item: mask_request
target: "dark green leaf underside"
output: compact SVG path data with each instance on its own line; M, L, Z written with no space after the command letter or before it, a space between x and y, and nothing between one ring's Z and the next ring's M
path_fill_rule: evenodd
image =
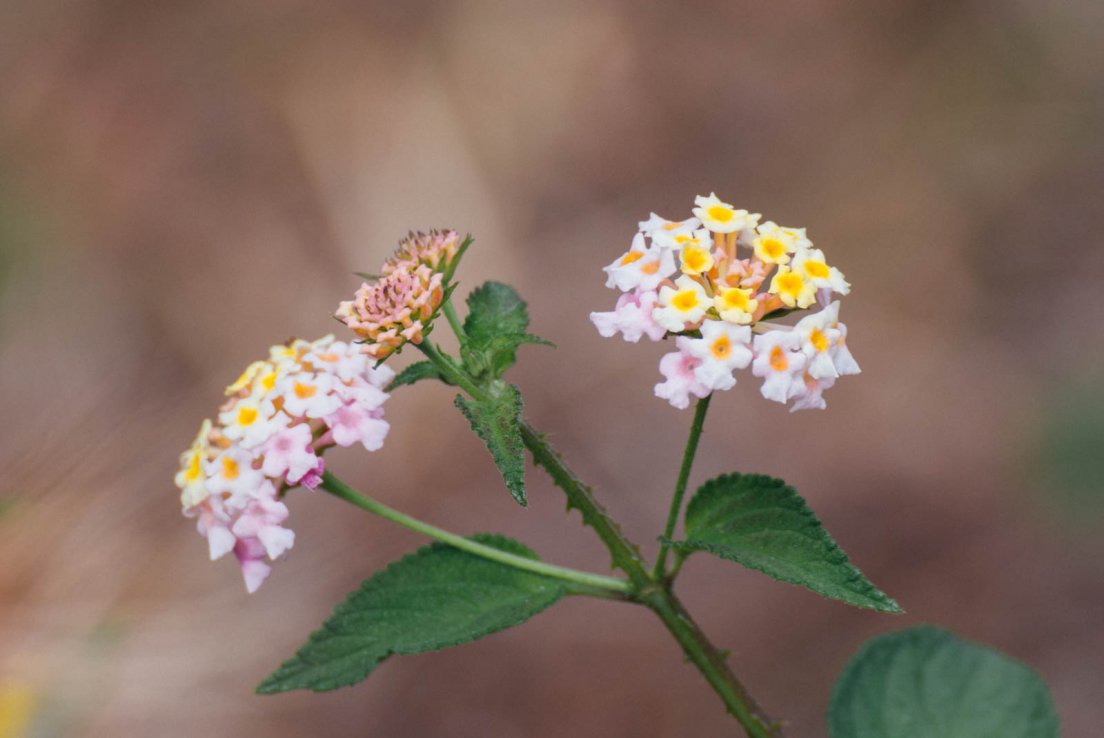
M365 581L357 591L351 593L301 649L258 687L258 693L269 694L299 689L324 691L354 684L367 677L385 659L394 654L417 654L465 643L522 623L553 604L567 592L563 582L520 570L438 543L423 548L396 562ZM472 539L520 556L538 558L524 545L503 536L483 534Z
M670 542L675 549L685 553L706 551L786 582L803 586L819 594L857 606L888 612L902 612L896 602L877 589L849 560L796 491L780 480L762 475L727 474L716 478L703 485L688 505L686 515L686 540Z
M386 391L391 392L399 387L412 384L427 379L437 379L445 382L436 366L431 361L420 361L409 365L396 375L394 379L388 384Z
M1059 738L1059 724L1047 687L1032 669L987 647L959 640L953 633L929 627L919 627L873 639L851 660L836 684L829 709L829 727L832 738Z
M525 465L524 448L520 430L522 403L520 392L513 385L505 386L501 386L500 391L485 401L481 401L457 395L454 402L467 419L476 433L484 442L503 477L508 490L517 502L523 506L527 505L524 480Z

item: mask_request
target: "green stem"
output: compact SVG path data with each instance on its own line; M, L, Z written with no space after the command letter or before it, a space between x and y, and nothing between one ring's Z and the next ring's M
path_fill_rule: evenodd
M681 646L686 656L697 668L751 738L782 738L782 732L756 703L729 667L724 657L708 639L670 589L667 583L650 575L637 547L625 537L618 526L594 497L591 489L580 481L544 438L524 420L521 427L523 441L532 454L537 465L542 467L567 496L569 506L579 509L586 524L590 525L609 549L615 565L625 571L629 578L640 590L638 598L656 614Z
M428 339L424 339L421 343L415 345L441 372L452 384L460 387L476 400L484 400L488 397L485 392L477 386L467 373L457 366L451 358L443 353Z
M625 595L633 591L632 584L623 579L599 575L545 563L538 560L512 554L441 529L400 512L362 494L327 471L323 473L323 478L320 487L335 496L392 522L472 554L516 568L573 583L588 588Z
M766 716L728 666L725 658L708 639L670 589L670 583L650 573L636 545L627 538L594 496L592 490L578 479L562 458L528 422L521 420L520 427L523 442L533 456L535 463L545 470L566 495L569 508L579 509L586 524L592 527L610 552L614 565L624 571L631 583L632 599L642 602L656 614L681 646L686 656L703 675L750 738L783 738L781 728ZM451 382L465 390L475 399L485 399L487 395L464 370L427 340L417 346ZM700 403L695 415L694 448L701 433L705 410ZM683 493L689 474L689 462L684 459L685 470L680 476Z
M532 454L536 464L544 469L567 496L569 508L577 508L582 515L584 523L592 527L611 553L614 565L623 570L637 587L642 589L655 585L648 574L645 563L636 545L627 538L601 505L595 498L591 489L580 481L566 465L561 456L554 451L541 434L522 419L520 427L523 442Z
M658 557L653 573L653 578L660 579L667 575L666 564L670 546L667 542L674 534L692 466L703 429L712 394L697 400L694 415L670 507Z
M729 668L725 656L714 647L670 589L663 587L644 600L645 604L657 615L680 645L689 661L693 663L725 704L727 710L741 725L750 738L783 738L781 726L770 719L755 701Z
M443 311L452 330L462 343L466 335L465 331L453 304L450 299L444 302Z

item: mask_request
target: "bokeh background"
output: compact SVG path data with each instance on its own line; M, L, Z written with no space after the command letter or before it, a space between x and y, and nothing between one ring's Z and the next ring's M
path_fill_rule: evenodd
M715 402L693 481L733 469L781 475L798 487L862 569L909 610L902 618L858 611L704 556L691 559L679 591L764 705L790 721L790 736L820 736L833 677L866 637L921 621L941 624L1032 664L1050 684L1068 737L1097 736L1104 721L1103 367L1104 5L1093 0L1047 3L1019 0L752 3L518 2L29 2L0 3L0 708L10 736L694 736L735 734L718 702L649 613L603 601L568 600L520 628L442 653L390 660L362 686L324 695L253 696L252 690L364 576L422 541L328 497L296 493L290 503L298 544L257 595L246 596L233 561L210 562L171 485L178 456L244 365L290 335L315 337L337 329L328 312L357 286L352 270L373 270L407 229L447 225L478 236L461 272L465 289L488 277L513 282L530 301L534 329L560 348L526 348L512 377L526 393L527 409L651 555L690 418L651 396L663 347L599 339L586 315L614 304L599 268L617 256L650 209L673 218L708 191L785 223L805 226L855 286L843 310L863 375L837 384L826 412L789 415L745 381ZM601 571L605 554L540 474L530 473L530 509L516 508L442 386L400 390L387 407L394 429L383 452L332 454L334 469L386 502L457 531L498 530L518 537L552 561Z

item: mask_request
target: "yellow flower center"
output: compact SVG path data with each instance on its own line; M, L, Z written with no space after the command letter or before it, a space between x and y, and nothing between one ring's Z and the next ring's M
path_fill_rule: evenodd
M818 279L827 279L829 276L829 268L824 262L812 261L804 261L803 266L805 271L811 278Z
M745 312L749 312L749 307L750 299L746 291L736 288L729 288L722 293L722 300L726 309L733 309Z
M776 345L771 351L769 364L772 370L777 371L785 371L788 367L788 360L783 349L779 346Z
M257 419L259 414L258 411L255 407L247 406L239 407L237 421L240 426L251 426Z
M810 342L818 352L823 352L827 350L829 346L829 343L826 335L818 328L814 327L809 337Z
M779 292L792 296L796 298L800 293L804 286L804 281L801 275L792 272L788 272L777 276L777 284Z
M640 269L641 272L646 275L652 275L656 273L659 269L660 263L658 259L657 259L641 266Z
M698 294L693 290L684 290L676 294L672 300L672 305L678 310L682 312L687 312L695 308L699 305Z
M711 352L714 357L718 359L723 359L731 354L731 343L728 337L723 335L716 339L710 347Z
M624 255L620 261L620 265L623 266L630 264L644 257L643 252L637 251L630 251Z
M786 254L786 246L781 240L771 237L761 239L761 248L763 253L772 260L777 260Z
M274 387L278 376L278 372L270 372L262 377L259 381L266 391L271 391Z
M184 476L190 483L200 478L202 472L201 467L201 459L199 453L193 453Z
M232 481L238 478L240 471L238 463L233 459L225 455L222 460L222 477L228 481Z
M317 387L313 385L297 382L294 383L294 394L300 399L307 399L314 396L317 391Z
M699 273L708 269L711 265L711 258L707 251L703 249L690 246L684 249L682 253L682 258L683 270L695 273Z
M707 214L714 220L724 223L732 220L735 214L734 214L733 210L722 205L713 205L707 210Z

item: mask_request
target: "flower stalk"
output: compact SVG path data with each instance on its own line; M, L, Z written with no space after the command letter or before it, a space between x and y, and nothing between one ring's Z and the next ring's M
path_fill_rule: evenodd
M328 471L323 474L319 487L332 495L349 503L408 529L472 554L516 568L582 586L580 593L588 593L588 588L624 594L630 593L634 588L624 579L599 575L559 566L516 555L447 531L405 514L359 492Z

